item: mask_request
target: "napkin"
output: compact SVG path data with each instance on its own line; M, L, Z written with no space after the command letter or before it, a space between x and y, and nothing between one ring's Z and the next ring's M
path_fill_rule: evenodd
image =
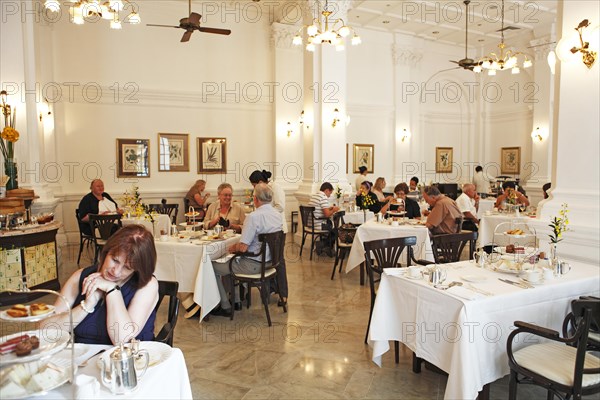
M407 271L407 268L384 268L383 270L386 275L391 276L404 276Z
M478 299L484 297L481 293L477 293L466 288L461 286L454 286L447 289L447 292L455 296L468 300L473 300Z
M73 387L73 397L78 400L91 399L95 399L99 397L100 393L100 383L95 377L83 374L79 374L75 377L75 381Z
M214 260L216 262L221 263L225 263L229 262L230 259L234 257L234 254L228 254L218 259Z

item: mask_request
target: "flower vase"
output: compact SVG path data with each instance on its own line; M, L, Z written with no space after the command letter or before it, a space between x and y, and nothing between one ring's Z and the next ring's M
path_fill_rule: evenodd
M555 243L550 243L550 264L554 269L558 262L557 249L557 244Z
M4 166L4 173L10 178L6 185L6 189L9 190L17 189L18 187L17 164L11 159L5 161Z

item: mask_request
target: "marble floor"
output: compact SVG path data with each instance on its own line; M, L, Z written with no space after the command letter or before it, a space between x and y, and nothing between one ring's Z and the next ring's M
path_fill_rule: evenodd
M383 357L383 367L379 368L371 360L371 350L364 343L365 330L368 319L370 296L368 285L359 286L359 269L330 280L334 258L316 256L310 262L307 248L299 257L299 241L290 240L286 248L289 288L288 312L284 314L273 296L270 308L273 326L269 328L258 294L254 288L251 308L236 312L233 322L229 318L214 316L200 324L198 318L184 319L185 310L181 308L175 335L174 345L182 349L185 356L194 397L200 399L443 399L447 377L424 368L422 374L414 374L411 369L411 352L401 345L400 363L395 365L392 350ZM61 281L65 280L76 267L77 249L61 247L62 260ZM491 384L491 399L508 399L508 377ZM520 399L546 398L545 391L532 387L519 387ZM156 326L161 326L166 314L166 306L162 306ZM89 265L90 256L84 254L81 266Z

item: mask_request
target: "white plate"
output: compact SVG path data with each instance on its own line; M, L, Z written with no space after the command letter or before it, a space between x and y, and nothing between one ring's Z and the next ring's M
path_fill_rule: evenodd
M520 235L514 234L510 234L505 232L504 235L515 238L524 238L530 235L527 234Z
M2 382L2 386L0 388L0 399L18 399L31 397L39 395L45 394L49 391L61 386L69 380L70 376L70 366L64 367L53 362L39 361L36 363L22 364L18 364L0 371L0 382ZM38 391L32 389L25 382L24 387L24 392L20 395L14 396L10 396L6 393L2 391L9 382L8 375L15 369L22 369L21 373L26 381L28 382L35 373L32 372L42 368L46 369L48 364L53 364L57 366L53 369L61 369L62 371L57 381L53 384Z
M414 277L408 274L405 274L404 277L405 277L412 280L422 280L424 276L420 275L416 277Z
M534 282L530 281L523 277L524 278L520 278L524 283L536 286L544 284L544 283L543 279L539 280L540 281Z
M71 347L66 347L51 358L53 362L58 365L64 366L66 360L66 365L70 365L71 359ZM90 346L86 344L80 343L74 343L74 359L76 360L86 354L90 350Z
M502 273L518 275L521 271L516 269L512 269L506 268L505 264L503 263L499 265L501 266L493 267L494 271Z
M146 342L140 342L139 349L142 350L147 350L149 354L149 361L148 368L155 366L167 360L171 355L173 350L169 345L159 342L150 341ZM118 347L114 347L105 351L97 360L97 368L102 368L103 363L107 366L111 353ZM143 358L139 358L139 363L136 359L136 368L143 368Z
M8 321L31 322L40 320L49 316L54 313L55 307L52 305L47 305L50 311L41 315L33 316L34 315L29 315L25 317L13 317L8 314L6 309L0 312L0 318ZM24 307L26 307L29 314L30 305L28 305Z
M479 275L463 275L465 276L461 276L461 279L468 282L477 283L485 282L487 279L487 277Z
M0 366L7 365L18 362L22 363L36 360L42 356L46 356L54 354L65 348L68 343L71 335L67 332L59 330L46 328L38 330L18 333L0 338L0 343L22 335L37 336L40 342L40 347L34 350L27 356L19 357L13 352L6 354L0 356Z
M194 227L199 226L203 224L202 222L197 222L193 224L188 224L187 222L183 222L179 224L179 226L186 227Z

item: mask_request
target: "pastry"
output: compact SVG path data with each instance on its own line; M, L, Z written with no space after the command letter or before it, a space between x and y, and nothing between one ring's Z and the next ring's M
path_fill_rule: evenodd
M50 306L49 308L47 304L41 303L35 303L30 306L30 312L32 316L42 315L47 313L51 311Z
M506 253L515 253L515 246L512 244L510 244L506 246Z
M37 336L32 336L29 338L29 342L34 350L38 348L40 344L39 339Z
M28 340L24 340L16 345L15 350L15 354L19 357L25 356L31 353L32 349L33 349L31 344Z
M514 247L514 253L517 254L525 254L525 248L523 247Z
M26 311L14 309L10 309L5 312L11 317L16 318L28 317L28 312Z
M29 339L29 335L22 335L8 340L0 345L0 354L4 354L12 352L19 343L20 343L24 340Z

